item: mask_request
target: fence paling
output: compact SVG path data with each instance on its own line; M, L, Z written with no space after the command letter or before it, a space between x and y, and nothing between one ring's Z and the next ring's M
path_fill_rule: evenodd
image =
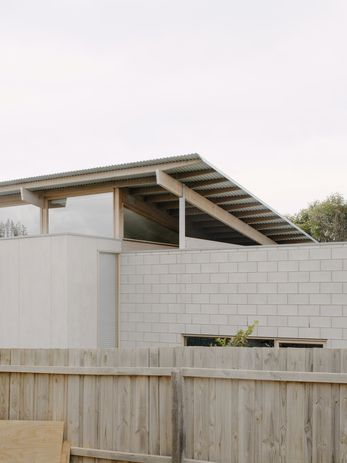
M0 419L63 419L66 423L66 437L72 441L72 461L80 463L119 461L166 463L170 460L185 463L211 462L242 463L265 463L281 461L306 463L347 461L347 350L263 349L174 348L170 349L95 351L38 351L28 350L0 351Z

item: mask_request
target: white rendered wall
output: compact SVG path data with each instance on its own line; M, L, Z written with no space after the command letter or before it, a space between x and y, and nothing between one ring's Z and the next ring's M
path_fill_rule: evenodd
M91 348L97 347L98 269L98 251L120 252L120 241L73 235L44 235L42 236L7 239L0 240L0 347L37 348L64 348L68 347Z
M238 248L242 246L228 243L224 243L216 241L202 239L187 237L185 238L186 248L187 249L196 249L200 250L207 249L223 249Z
M260 246L231 249L194 251L184 250L126 253L121 256L121 347L136 347L156 345L183 345L183 334L231 335L255 320L259 320L259 326L254 334L263 337L315 339L327 340L327 347L347 347L347 243L284 246Z

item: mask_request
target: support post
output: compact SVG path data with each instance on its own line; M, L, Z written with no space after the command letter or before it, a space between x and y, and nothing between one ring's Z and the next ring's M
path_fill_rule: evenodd
M49 223L48 204L48 200L45 198L43 201L43 206L40 210L40 233L43 234L48 234L49 230Z
M114 238L117 239L122 240L124 235L124 217L122 192L120 188L115 188L114 191Z
M172 463L183 463L184 459L184 448L185 444L184 425L184 421L183 404L184 400L183 387L183 376L181 370L173 370L171 374L172 396Z
M181 249L185 249L186 247L186 225L185 220L186 222L185 205L185 195L183 191L183 195L179 198L179 248Z

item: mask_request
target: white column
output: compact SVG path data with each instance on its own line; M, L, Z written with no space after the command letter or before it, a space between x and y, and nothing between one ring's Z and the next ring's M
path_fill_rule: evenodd
M181 249L185 249L186 245L186 235L185 214L185 195L183 191L183 196L179 198L179 248Z

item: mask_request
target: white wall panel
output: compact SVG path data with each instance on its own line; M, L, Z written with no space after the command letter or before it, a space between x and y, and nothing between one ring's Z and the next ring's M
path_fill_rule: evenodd
M99 299L98 322L98 347L103 348L112 348L116 347L116 332L117 328L116 324L117 296L117 263L115 254L107 253L99 253Z
M9 346L16 345L19 341L19 290L19 240L6 240L4 246L0 241L0 341L2 346Z
M85 348L97 348L98 277L98 252L102 251L116 253L120 251L121 243L115 240L73 235L45 235L34 237L25 237L0 240L0 347L46 348L50 347L61 348L70 347Z

